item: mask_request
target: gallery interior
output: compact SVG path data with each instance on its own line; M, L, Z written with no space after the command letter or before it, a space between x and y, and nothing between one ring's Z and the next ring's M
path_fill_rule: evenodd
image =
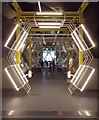
M9 2L2 2L2 40L0 41L2 46L2 96L2 118L8 119L19 118L82 118L97 118L98 112L97 107L98 82L97 72L99 56L97 43L98 37L97 31L98 27L98 6L97 2L89 2L85 0L81 2L56 2L55 0L51 1L39 1L31 2L24 0L12 0Z

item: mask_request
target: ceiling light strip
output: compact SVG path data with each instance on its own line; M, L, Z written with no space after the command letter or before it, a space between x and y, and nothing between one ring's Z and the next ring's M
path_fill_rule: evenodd
M60 27L61 23L59 22L38 22L39 27L40 26L49 25L47 26L52 25L56 26L55 25L57 26L58 24Z
M36 12L36 15L62 15L64 13L60 12Z
M41 13L41 8L40 1L38 1L39 10Z
M39 26L39 28L60 28L60 26Z

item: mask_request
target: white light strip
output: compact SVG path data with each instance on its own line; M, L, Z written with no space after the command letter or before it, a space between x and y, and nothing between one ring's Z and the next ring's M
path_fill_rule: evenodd
M76 32L74 30L73 32L74 34L82 48L82 51L85 51L85 48L78 36Z
M26 83L23 78L19 70L15 64L14 66L15 68L22 80L24 84Z
M40 1L38 1L39 10L41 13L41 8Z
M11 76L6 67L5 70L5 71L10 79L16 90L19 91L19 89Z
M16 50L17 50L17 48L21 42L26 33L26 30L22 35L15 48L13 49Z
M18 67L20 70L20 71L25 79L25 80L27 84L28 80L25 75L20 66L19 64Z
M39 26L39 28L60 28L60 26Z
M76 78L76 79L73 84L75 85L77 81L82 73L85 67L85 65L83 65L82 68L79 73L77 77Z
M81 90L81 92L84 90L90 79L95 71L95 70L94 68L88 77Z
M71 35L73 39L80 51L82 51L80 46L79 45L76 39L72 33L71 34Z
M7 46L11 39L17 29L19 25L17 24L14 28L12 32L9 37L4 46L7 47Z
M41 26L44 25L55 25L53 26L58 25L60 26L62 24L58 22L40 22L37 24Z
M22 48L23 44L25 41L28 35L28 33L26 33L26 35L22 41L18 49L17 48L18 51Z
M82 23L81 26L86 34L91 43L94 48L95 46L95 45L92 39L86 29L84 25Z
M62 15L64 13L60 12L36 12L36 15Z

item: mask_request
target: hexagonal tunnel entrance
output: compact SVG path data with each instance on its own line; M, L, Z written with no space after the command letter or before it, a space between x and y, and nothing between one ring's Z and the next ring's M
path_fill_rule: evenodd
M89 107L93 110L92 106L83 107L81 104L84 105L84 101L81 99L80 101L80 96L85 96L91 94L86 92L88 85L93 78L94 75L96 75L96 67L94 67L94 57L91 49L95 47L95 43L87 30L86 25L84 22L83 14L82 7L76 12L55 11L37 12L25 12L20 9L22 3L13 2L11 7L16 10L18 14L15 18L15 23L12 28L9 34L8 38L4 44L5 54L5 59L3 64L5 77L9 82L9 88L12 87L8 92L4 89L4 97L6 97L5 102L9 99L7 95L11 95L11 100L13 104L10 109L8 102L3 106L4 114L5 118L11 115L20 116L20 111L23 111L23 115L25 118L24 110L30 112L25 114L32 117L36 116L37 117L34 111L41 111L42 115L49 116L46 111L50 112L51 116L70 116L67 111L66 106L71 115L72 107L74 105L74 110L73 114L81 117L83 116L87 117L92 116L91 111L86 109ZM83 7L86 8L89 3L82 3ZM96 98L96 94L92 95L92 97ZM77 100L79 98L80 104L78 104ZM41 3L38 2L39 8ZM96 110L96 103L94 106ZM19 108L16 107L17 104ZM55 111L54 113L50 111ZM19 110L19 114L17 113Z

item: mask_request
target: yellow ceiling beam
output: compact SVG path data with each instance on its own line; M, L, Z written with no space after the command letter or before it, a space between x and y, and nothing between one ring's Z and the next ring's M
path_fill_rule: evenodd
M88 5L89 4L88 0L84 0L80 7L79 6L78 12L84 12L84 11Z
M22 12L22 11L16 0L13 0L13 3L11 3L16 11L18 13Z
M36 12L32 12L31 10L30 12L22 12L20 13L21 18L23 16L23 17L34 17L35 16L35 19L36 17L41 17L41 16L38 16L36 15ZM60 17L64 17L64 16L75 16L76 17L76 16L79 16L79 12L63 12L63 16L60 16ZM51 16L51 17L54 17L54 16ZM59 17L58 15L57 17ZM42 16L43 17L43 16ZM55 16L56 17L56 16Z
M31 29L30 33L31 32L35 31L33 32L38 31L36 32L41 31L39 32L44 31L64 31L68 32L69 31L68 28L31 28Z

